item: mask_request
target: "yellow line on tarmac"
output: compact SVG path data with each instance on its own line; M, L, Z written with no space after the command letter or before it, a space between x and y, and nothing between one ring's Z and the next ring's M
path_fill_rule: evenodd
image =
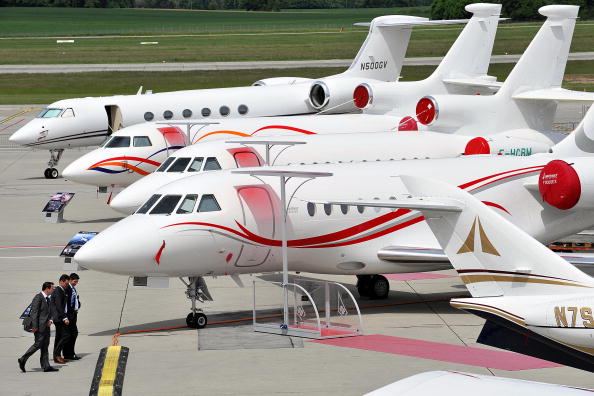
M13 119L17 117L27 113L35 110L39 110L40 108L35 107L31 107L29 108L25 108L19 112L17 113L0 120L0 124L4 123Z
M107 351L103 366L101 378L99 383L98 396L112 396L114 388L114 383L117 370L121 350L121 346L111 346L107 348Z

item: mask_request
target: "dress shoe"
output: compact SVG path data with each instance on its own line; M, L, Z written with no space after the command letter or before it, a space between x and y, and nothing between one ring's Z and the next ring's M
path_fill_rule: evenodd
M25 361L23 361L19 358L18 360L17 358L20 370L24 373L26 372L25 365Z
M73 356L65 356L65 359L70 360L79 360L82 358L76 355Z
M54 357L54 361L55 363L64 364L68 362L68 361L64 359L60 356L56 356Z
M60 370L58 368L50 367L52 366L48 367L42 370L45 372L56 372Z

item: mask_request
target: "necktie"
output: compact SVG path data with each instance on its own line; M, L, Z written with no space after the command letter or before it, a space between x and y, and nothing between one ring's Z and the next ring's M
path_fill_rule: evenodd
M49 305L50 303L50 297L48 297L50 296L46 297L46 300Z

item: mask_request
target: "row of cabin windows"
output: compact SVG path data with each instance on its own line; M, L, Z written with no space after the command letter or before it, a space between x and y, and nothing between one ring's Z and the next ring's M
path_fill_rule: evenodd
M104 148L121 148L130 147L131 141L134 147L147 147L152 146L151 139L147 136L135 136L132 138L129 136L113 136L115 137L108 138L103 145Z
M190 172L209 171L222 169L219 163L215 157L207 157L205 161L203 157L175 157L171 156L166 159L159 168L157 168L156 172Z
M229 115L232 112L228 106L221 106L219 109L219 114L224 117ZM243 104L238 106L237 111L240 115L246 115L249 110L247 106ZM210 108L204 107L206 108L202 108L201 113L202 117L209 117L212 113ZM174 115L172 111L168 110L163 112L163 118L167 120L172 119ZM182 112L182 116L185 118L191 118L193 114L192 110L188 109L184 109ZM154 114L151 112L146 112L144 115L144 119L147 121L152 121L154 118Z
M307 205L307 211L310 217L315 216L317 209L316 203L308 202ZM330 204L322 204L323 210L326 215L329 216L333 213L333 206L338 206ZM350 205L340 204L339 206L341 213L345 215L349 213ZM363 214L366 208L365 206L356 206L358 213ZM380 208L374 208L375 211L378 212L382 209ZM390 197L389 200L395 200L397 197ZM374 198L374 200L379 200L379 198Z
M192 213L198 201L199 194L188 194L184 197L181 195L167 195L155 194L145 202L137 212L137 214L164 215L170 215L175 210L175 214L183 214ZM220 211L221 208L213 194L203 194L200 199L198 206L197 204L196 212L205 212Z

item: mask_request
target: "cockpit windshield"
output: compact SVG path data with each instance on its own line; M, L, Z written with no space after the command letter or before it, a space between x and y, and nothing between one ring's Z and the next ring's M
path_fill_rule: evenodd
M40 114L36 117L39 118L52 118L57 117L61 114L64 109L52 108L47 108L43 110L42 110Z
M157 168L156 172L164 172L170 164L174 161L176 157L168 157L162 164L159 168Z
M110 141L106 143L104 147L107 148L115 148L130 147L130 137L128 136L114 136Z
M174 209L177 205L181 198L181 195L167 195L161 199L150 212L151 215L158 214L163 214L167 215L171 214Z
M148 211L155 203L161 196L160 194L155 194L152 196L146 201L136 213L139 214L144 214L148 212Z

